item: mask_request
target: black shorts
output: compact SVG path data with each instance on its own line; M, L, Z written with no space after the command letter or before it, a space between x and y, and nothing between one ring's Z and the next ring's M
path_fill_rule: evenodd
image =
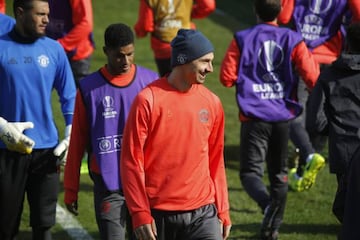
M35 227L50 227L55 224L56 214L56 206L59 187L59 170L58 159L53 154L53 149L35 150L29 155L17 153L3 149L1 149L0 154L0 239L6 239L10 236L14 236L18 232L22 211L25 194L26 192L30 210L30 226Z

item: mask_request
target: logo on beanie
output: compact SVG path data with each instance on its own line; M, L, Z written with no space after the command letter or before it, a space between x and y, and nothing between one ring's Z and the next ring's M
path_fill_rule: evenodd
M187 63L187 59L188 59L186 55L181 53L181 55L180 53L177 57L177 61L179 64L183 64Z

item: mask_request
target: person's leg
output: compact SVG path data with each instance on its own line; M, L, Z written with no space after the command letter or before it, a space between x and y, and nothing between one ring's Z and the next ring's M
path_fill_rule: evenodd
M343 219L344 211L345 199L347 187L347 183L346 174L342 173L344 174L337 173L336 175L337 181L337 191L336 191L332 207L332 211L340 223L342 223Z
M10 240L14 238L18 232L23 206L26 182L28 177L28 170L30 163L30 155L19 154L17 153L2 149L0 152L0 240Z
M58 160L53 154L53 149L47 149L45 150L34 150L29 171L29 177L26 189L30 212L30 225L32 228L33 240L52 240L51 231L51 227L56 223L56 208L60 179Z
M269 141L269 147L267 157L267 166L270 185L270 190L271 202L265 212L261 231L264 238L271 239L277 239L279 229L281 225L285 209L288 188L287 175L287 167L288 151L287 147L288 141L288 134L289 128L287 122L282 122L280 123L274 123L273 125L271 137Z
M126 226L128 214L124 196L119 191L113 192L107 191L102 178L101 175L93 174L94 188L94 193L95 209L96 219L101 237L101 239L106 240L110 240L125 239ZM131 231L129 234L131 235Z
M267 188L263 181L264 169L264 164L268 146L268 141L270 134L271 129L269 124L261 122L250 121L248 122L243 122L241 125L240 159L240 168L239 173L241 182L244 188L244 189L251 198L256 201L261 208L263 212L270 201L270 196L268 192Z
M77 88L79 85L79 81L90 73L90 70L91 56L89 57L84 59L73 61L72 59L70 62L71 68L73 73L76 86Z
M291 140L295 146L299 151L299 159L297 168L290 169L289 174L289 185L292 190L299 191L303 191L309 189L315 182L316 177L318 172L323 168L325 164L325 160L320 154L316 153L313 144L311 137L305 126L306 120L306 112L307 100L309 96L309 93L303 81L300 79L298 87L298 99L299 103L303 106L303 111L297 118L293 119L290 123L290 128L289 135ZM325 139L316 134L312 134L312 138L317 139ZM320 142L316 141L316 145L320 147Z
M360 149L359 147L353 156L347 169L347 178L345 182L346 186L346 192L344 206L344 212L342 226L342 239L349 240L356 240L360 239L360 234L359 230L360 222L360 204L359 206L360 200Z
M289 133L290 139L296 148L299 149L299 162L298 175L302 177L302 169L300 166L304 166L306 162L307 155L314 153L315 151L313 147L308 133L305 126L306 112L306 105L309 94L305 84L301 79L299 81L297 94L298 96L298 102L302 105L303 109L302 113L296 118L290 121L289 129Z
M190 222L186 224L185 232L181 240L221 240L222 237L219 220L217 216L217 212L216 208L214 204L210 204L202 207L193 211L191 215Z

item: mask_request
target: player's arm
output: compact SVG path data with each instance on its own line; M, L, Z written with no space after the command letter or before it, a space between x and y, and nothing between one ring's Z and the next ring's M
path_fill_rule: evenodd
M295 1L293 0L282 0L282 9L277 19L279 24L287 24L291 21L293 12L294 11Z
M216 3L215 0L195 0L193 5L191 14L191 18L197 19L204 18L208 16L215 11L216 7Z
M146 191L145 184L144 148L150 123L150 106L153 106L149 102L149 95L152 99L151 89L146 88L141 92L140 92L134 100L127 119L123 135L120 165L120 175L121 177L123 190L132 219L134 230L141 226L152 223L153 219L151 215L150 206Z
M72 126L72 131L71 135L68 155L66 163L64 170L64 201L69 211L77 215L77 204L79 188L81 162L89 142L89 124L87 120L87 115L85 106L79 90L76 96L76 101L75 105L74 116Z
M352 22L356 22L360 21L360 2L357 0L348 0L349 9L350 9L352 16Z
M229 209L230 209L228 197L228 190L223 153L224 149L224 133L225 121L223 108L219 99L216 99L215 103L216 107L216 114L213 126L209 138L209 166L210 176L214 184L215 190L215 202L217 209L218 213L218 217L220 221L220 226L222 227L223 237L225 240L228 236L230 231L231 223Z
M315 60L312 54L307 47L304 41L301 41L293 50L292 54L291 55L292 62L294 63L296 69L306 84L310 91L313 87L314 87L320 73L320 69L319 65Z
M141 38L146 36L148 32L153 32L154 30L154 20L153 11L146 1L147 0L140 0L138 19L134 27L135 33L138 38Z
M240 51L236 42L234 38L230 44L222 61L220 71L220 82L226 87L231 87L236 83L238 76L238 68L240 61Z

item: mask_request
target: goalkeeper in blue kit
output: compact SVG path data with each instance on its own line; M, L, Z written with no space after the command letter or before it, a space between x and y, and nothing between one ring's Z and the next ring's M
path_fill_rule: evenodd
M45 36L45 30L48 23L49 5L47 0L13 0L14 14L16 21L15 27L8 33L0 36L0 157L0 240L14 240L18 234L24 199L26 194L30 211L30 222L33 240L52 240L50 228L55 224L56 205L59 188L59 166L66 156L70 133L74 107L76 90L71 69L65 53L60 44ZM52 111L52 95L53 89L57 92L65 124L65 130L64 139L59 141L58 132Z

